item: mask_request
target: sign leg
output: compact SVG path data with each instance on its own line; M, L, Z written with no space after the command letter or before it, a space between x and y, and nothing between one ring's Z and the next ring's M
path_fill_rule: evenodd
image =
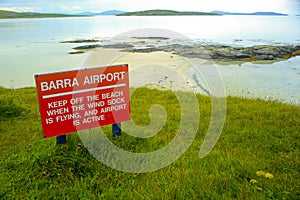
M60 135L62 136L58 136L56 137L57 145L64 144L66 143L66 135Z
M121 123L115 123L117 124L112 124L112 131L114 136L121 136Z

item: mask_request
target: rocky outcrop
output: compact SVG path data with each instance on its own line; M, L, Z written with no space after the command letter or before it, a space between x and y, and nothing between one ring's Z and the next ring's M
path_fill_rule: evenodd
M77 40L63 41L60 43L92 43L99 42L99 40L91 39L77 39Z
M98 48L112 48L123 49L132 48L135 46L128 43L117 43L115 44L111 44L103 45L97 44L87 45L79 46L72 49L79 50L84 50Z
M233 47L221 45L207 45L209 46L197 45L190 46L186 45L175 44L169 45L153 48L153 47L146 49L130 49L127 51L134 52L140 52L163 51L172 52L172 53L187 57L196 58L209 59L225 61L235 61L240 60L249 61L262 60L266 60L287 59L294 56L300 55L299 45L291 46L293 45L281 46L272 46L266 45L247 47Z
M75 47L72 49L79 50L85 50L97 48L102 47L101 45L97 44L93 44L91 45L87 45Z
M156 51L164 51L183 56L193 58L210 59L218 61L246 61L269 60L273 60L286 59L290 58L294 56L300 55L300 45L259 45L254 46L250 47L235 47L219 44L210 45L196 44L189 45L177 44L153 45L138 46L134 46L134 43L126 42L121 43L103 44L95 44L85 45L73 48L73 49L78 50L84 50L98 48L117 48L127 52L131 52L148 53ZM87 39L82 41L88 41Z

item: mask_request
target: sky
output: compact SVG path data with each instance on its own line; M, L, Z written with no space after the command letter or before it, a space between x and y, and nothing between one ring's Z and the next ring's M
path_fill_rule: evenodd
M85 11L100 12L107 10L112 10L135 11L154 9L166 9L182 11L195 11L210 12L214 10L218 10L230 12L245 12L249 13L258 11L275 12L283 13L291 15L300 15L300 0L150 0L127 0L129 1L121 0L0 0L0 10L8 10L26 12L60 13L77 13Z

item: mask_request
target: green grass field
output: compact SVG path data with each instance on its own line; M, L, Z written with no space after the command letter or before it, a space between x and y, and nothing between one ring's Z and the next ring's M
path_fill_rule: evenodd
M299 177L300 162L299 155L300 107L270 101L252 100L231 97L227 98L227 116L221 136L214 149L205 158L200 159L198 154L210 121L210 98L198 95L201 121L197 135L191 146L180 158L170 165L157 171L146 173L126 173L109 168L97 160L85 149L77 133L73 133L67 136L67 144L57 146L55 138L44 139L39 115L37 95L35 88L25 88L12 90L0 87L0 146L1 150L0 169L0 199L148 199L300 199ZM153 90L141 88L134 93L131 100L131 111L132 119L140 125L147 125L150 121L148 114L150 106L154 104L161 104L165 109L168 117L165 126L156 136L146 139L135 138L124 133L121 137L113 138L109 126L103 128L106 135L117 145L126 150L136 152L148 152L161 148L173 139L180 122L180 110L174 94L168 91Z

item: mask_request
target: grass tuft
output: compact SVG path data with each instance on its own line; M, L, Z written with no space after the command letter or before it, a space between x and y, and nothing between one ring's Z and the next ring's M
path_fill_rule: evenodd
M0 99L0 120L5 120L16 117L21 117L25 115L28 112L27 109L26 109L21 106L20 106L15 103L13 98L6 98L4 99Z

